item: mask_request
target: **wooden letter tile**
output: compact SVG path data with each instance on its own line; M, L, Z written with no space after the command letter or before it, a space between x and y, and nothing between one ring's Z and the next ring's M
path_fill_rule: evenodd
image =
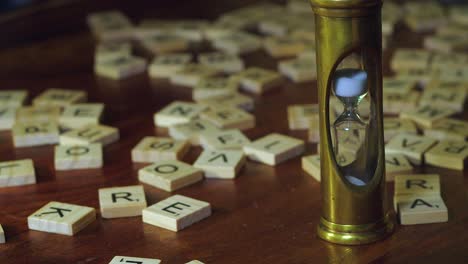
M195 101L200 100L212 98L216 98L226 96L236 92L238 87L238 83L231 78L223 77L210 77L206 78L202 78L198 83L193 89L192 93L192 97Z
M136 185L134 186L115 187L107 188L102 188L98 190L99 196L99 201L101 214L103 218L112 218L129 217L138 216L142 214L142 210L147 206L144 189L142 185Z
M391 139L385 147L385 152L392 154L396 153L400 153L406 156L410 162L416 165L420 165L423 161L423 154L434 145L436 144L436 140L427 137L416 135L404 133L400 133Z
M280 61L278 67L279 72L290 79L296 83L308 82L316 79L316 65L315 60L307 59L301 59L300 58L296 59L288 60L284 61Z
M95 56L95 61L96 63L100 63L108 61L111 61L120 57L130 57L131 55L132 47L130 43L128 42L117 43L107 42L109 43L104 43L100 44L96 47Z
M57 123L31 122L26 122L24 123L17 123L13 126L12 130L13 138L13 142L15 147L28 147L46 145L51 144L55 144L59 142L59 129Z
M395 175L394 179L395 185L394 191L395 190L393 202L394 204L394 209L397 210L398 203L405 201L411 200L418 196L431 197L436 197L440 196L440 182L439 175L435 174L410 174L408 175Z
M203 133L200 138L200 142L204 149L218 150L224 150L228 149L235 150L241 150L244 145L250 143L250 141L240 130L236 129L230 130L215 131L207 133Z
M426 163L439 167L447 168L457 170L464 170L464 164L468 156L468 143L465 141L455 141L443 140L424 154L424 156Z
M55 170L89 169L96 168L101 168L103 164L102 144L90 144L88 145L60 145L55 147Z
M33 105L38 106L58 106L63 107L71 104L85 102L87 99L87 93L84 91L75 90L59 89L48 89L42 93L33 100Z
M2 90L4 91L0 91L0 106L5 107L17 107L21 106L25 103L28 93L27 91L23 90Z
M295 157L303 153L305 149L305 145L303 141L295 138L275 133L273 133L256 140L247 145L245 145L243 149L245 154L252 160L261 162L273 166Z
M174 75L186 65L189 64L192 59L192 55L188 53L177 53L175 54L164 54L156 57L149 66L149 75L153 78L169 78Z
M100 103L87 103L85 104L76 104L70 105L65 107L63 112L59 119L59 124L65 128L69 128L74 129L81 128L88 125L95 125L99 124L104 108L104 104Z
M210 122L217 126L219 128L225 129L236 128L242 130L246 130L255 127L255 116L237 108L229 107L223 107L225 108L211 109L202 113L201 114L201 118Z
M385 117L384 120L384 136L385 142L387 142L396 135L400 133L417 134L417 128L415 124L410 120L406 119L402 119L394 117Z
M301 160L301 165L303 170L310 175L315 179L320 182L321 177L320 162L320 156L321 155L318 154L314 155L303 156Z
M89 125L82 128L69 131L61 135L60 136L60 145L88 145L92 143L100 143L105 146L114 142L119 139L119 130L113 127L101 125Z
M468 122L460 120L452 119L446 118L448 119L443 119L439 121L430 128L424 130L424 135L433 138L440 140L447 140L462 141L468 139Z
M0 131L5 130L11 130L15 122L16 113L17 109L16 107L2 107L4 106L0 107Z
M0 162L0 187L13 186L18 186L23 185L32 184L36 183L36 177L32 159L24 159L26 160L21 160Z
M58 106L28 106L26 107L21 107L17 109L16 116L16 122L49 122L58 121L61 113L61 108Z
M154 122L156 126L163 127L167 127L178 124L186 123L196 118L206 107L189 102L175 101L165 107L158 112L154 116Z
M429 128L433 126L437 122L442 119L450 116L458 112L449 108L432 105L425 105L418 108L412 111L404 111L400 113L400 118L405 119L409 119L413 121L422 128Z
M393 71L398 72L403 71L407 69L419 69L423 70L427 69L431 55L429 51L417 49L398 49L395 53L391 62L391 67Z
M244 165L246 160L243 152L238 150L204 150L195 162L193 166L200 169L204 171L205 178L210 178L231 179L235 178Z
M217 75L219 71L211 67L205 65L197 64L188 64L183 66L180 70L170 77L170 82L175 85L178 85L192 87L196 86L201 79L204 78L211 77Z
M236 73L244 69L244 63L240 57L236 55L232 54L225 53L219 52L214 52L210 53L203 53L198 56L198 60L200 64L205 65L218 70L227 74Z
M318 123L319 113L318 104L300 104L298 105L292 105L288 106L287 110L288 116L289 129L309 129L310 125Z
M270 90L281 85L283 82L281 75L273 71L260 68L252 67L240 73L241 83L241 88L246 91L257 94L262 94L269 90Z
M400 221L402 225L424 224L431 223L439 223L448 221L448 211L446 205L441 197L433 197L415 196L414 198L400 202L398 204L398 209Z
M416 86L416 81L410 79L406 79L397 77L387 77L383 79L383 93L387 95L391 94L396 95L404 96L409 94Z
M152 137L145 137L133 148L131 153L133 162L144 162L149 163L166 160L181 160L188 150L190 146L187 140L173 140L172 138Z
M6 239L4 231L2 226L0 223L0 244L2 244L6 242Z
M305 44L301 41L297 39L292 38L288 36L283 37L269 37L264 40L264 47L268 54L274 58L279 58L292 57L304 51L306 48Z
M168 53L181 52L186 51L189 47L189 41L186 39L171 32L164 32L158 31L160 32L154 32L146 35L141 38L141 43L147 52L151 53L154 55L160 55Z
M213 133L219 131L219 130L215 125L208 121L204 120L194 120L187 123L174 125L169 127L169 135L173 138L179 140L188 140L191 144L196 146L200 144L200 139L202 134L208 134Z
M116 256L108 263L111 264L158 264L162 262L158 259L141 258L137 257L117 256Z
M255 35L245 32L237 31L230 34L223 35L213 41L212 44L216 49L232 54L242 54L254 51L260 48L262 44L260 39Z
M385 154L385 164L386 180L387 182L395 180L394 179L395 174L407 173L411 173L413 169L412 165L408 162L407 158L402 154Z
M225 107L235 107L240 108L246 111L252 111L254 108L254 101L251 97L244 95L240 93L234 93L221 97L210 99L197 100L197 103L206 106L210 109L215 109Z
M102 62L95 63L95 73L100 76L111 79L118 80L124 79L132 76L140 74L146 71L147 64L145 59L133 56L123 56L125 57L120 57L110 60Z

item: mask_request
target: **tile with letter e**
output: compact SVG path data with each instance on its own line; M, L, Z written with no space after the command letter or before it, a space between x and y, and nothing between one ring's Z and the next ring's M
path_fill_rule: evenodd
M468 143L465 141L458 141L442 140L435 146L425 153L424 156L426 163L434 166L451 169L463 171L465 162L468 157Z
M446 206L443 200L440 196L436 197L415 196L414 198L408 200L402 201L398 203L398 210L400 222L403 225L422 224L448 222L448 211Z
M18 186L23 185L32 184L36 183L35 169L34 168L33 161L30 159L23 159L25 160L5 161L0 163L0 187L14 186Z
M67 128L75 129L77 128L81 128L87 125L94 125L99 124L104 110L104 104L100 103L85 103L83 104L76 104L70 105L65 107L59 119L59 123L62 127Z
M411 134L405 133L400 133L394 137L389 141L385 147L385 152L391 154L399 153L405 155L409 161L415 165L421 165L423 162L423 156L425 152L435 145L437 141L433 139L428 137Z
M94 67L95 73L100 76L111 79L118 80L125 79L145 72L147 67L147 63L145 59L139 57L133 56L124 56L122 57L114 58L114 59L102 62L97 62Z
M179 101L175 101L158 111L154 116L154 122L156 126L163 127L167 127L178 124L186 123L198 117L201 112L206 109L206 107L194 103L188 102Z
M88 145L94 143L100 143L105 146L114 142L119 139L119 130L113 127L101 125L89 125L82 128L72 130L60 135L60 145Z
M407 173L411 173L413 169L413 167L409 162L406 157L402 154L397 153L391 154L387 153L386 155L385 153L385 164L386 180L387 182L395 180L394 179L395 174Z
M96 220L96 213L94 208L71 204L52 201L47 204L29 216L28 217L28 226L30 230L33 230L66 235L73 236L91 223Z
M103 158L102 145L98 143L99 144L79 145L60 145L55 147L55 156L54 161L56 170L63 170L86 169L101 168L103 165Z
M2 226L0 223L0 244L2 244L6 242L6 239L4 231Z
M143 209L146 208L147 204L144 191L143 186L139 185L133 186L114 187L108 188L102 188L98 190L99 196L100 211L103 218L111 218L130 217L137 216L141 215Z
M55 106L64 107L71 104L85 102L87 99L87 92L78 90L60 89L48 89L33 99L33 106Z
M440 120L444 118L448 117L456 113L457 111L446 107L442 107L433 105L425 105L417 108L411 111L404 111L400 112L400 118L405 119L409 119L416 123L419 127L424 128L429 128L431 127Z
M204 219L211 215L211 207L209 203L184 196L180 195L174 195L151 206L143 210L142 216L143 222L177 232L191 225Z
M2 90L4 91L0 91L0 105L3 107L17 107L21 106L25 103L28 93L26 90Z
M21 122L14 125L12 129L13 141L15 147L28 147L55 144L59 142L59 129L58 125L54 122L47 123L43 122Z
M133 148L131 154L133 162L144 162L148 163L160 161L165 160L181 160L190 148L189 142L185 140L175 140L171 138L155 137L145 137Z
M298 58L298 59L287 60L279 62L278 67L279 72L290 79L296 83L308 82L316 79L316 64L314 60L306 59L302 59Z
M394 191L394 197L393 201L394 205L394 209L396 210L399 202L405 201L413 199L418 196L429 197L435 197L440 196L440 179L439 175L435 174L402 174L398 175L395 175L394 180L395 184Z
M227 74L230 74L238 72L244 69L244 63L240 57L236 55L220 52L211 52L209 53L203 53L198 56L198 60L200 64L208 66L214 68Z
M158 259L142 258L136 257L120 256L116 256L108 263L111 264L158 264L162 262Z
M243 147L244 152L248 157L249 159L267 164L273 166L295 157L303 153L305 149L304 141L291 137L275 133L267 135L248 144Z
M206 120L194 120L187 123L180 124L174 125L169 127L168 132L171 137L178 140L188 140L191 144L196 146L200 144L200 139L202 134L207 134L214 133L220 130L215 125L210 122Z
M18 107L16 114L16 122L53 122L58 121L61 114L61 108L58 106L28 106L24 107Z
M229 149L234 150L238 149L241 150L244 145L250 143L250 141L240 130L236 129L226 130L215 131L207 133L203 133L200 137L200 142L203 148L207 149L216 150L220 150Z
M255 127L255 116L249 113L237 108L229 107L223 107L225 108L211 109L200 114L202 119L206 120L212 123L219 128L224 129L229 129L236 128L242 130L246 130Z
M468 122L466 121L448 118L439 121L430 128L424 130L424 135L433 138L440 140L447 140L462 141L468 139Z
M320 182L321 178L320 161L320 154L316 154L314 155L303 156L301 160L301 165L303 170L310 175L315 179Z
M184 187L195 183L203 179L203 172L200 170L186 163L179 161L174 160L172 161L160 161L139 170L138 175L139 181L161 189L166 191L171 192Z
M153 78L169 78L186 65L189 64L192 59L192 55L188 53L176 53L172 54L163 54L155 57L149 66L148 70L149 72L149 76Z
M5 107L1 106L0 109L0 131L5 130L11 130L15 122L17 108L15 107Z
M255 67L251 67L239 73L240 78L241 82L241 89L253 93L258 94L262 94L270 90L279 86L283 83L283 79L281 75L276 72L269 70Z
M204 150L198 158L193 165L196 168L203 170L206 178L233 179L234 179L245 164L246 160L243 152L239 150Z
M203 78L211 77L219 74L219 71L211 67L205 65L197 64L188 64L183 66L180 70L170 77L170 81L172 84L184 86L192 87L196 86L199 81Z

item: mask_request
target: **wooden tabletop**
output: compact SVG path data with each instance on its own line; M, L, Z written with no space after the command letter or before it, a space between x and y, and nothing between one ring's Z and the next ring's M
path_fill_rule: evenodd
M92 224L73 237L28 230L27 217L49 201L59 201L99 208L98 188L138 184L137 171L143 166L131 163L130 151L143 136L167 135L167 131L155 129L152 118L153 114L174 99L190 100L190 88L170 86L166 81L150 81L147 76L138 76L122 82L116 82L98 78L93 73L93 56L95 41L84 28L82 17L81 26L72 31L29 38L25 29L8 48L0 50L0 89L28 89L31 98L50 87L87 90L91 102L103 102L106 106L104 123L120 128L121 140L104 148L105 165L102 169L56 172L53 163L53 146L13 148L10 132L0 132L0 161L33 158L36 168L37 184L17 187L0 188L0 221L7 235L7 244L0 244L0 263L107 263L116 255L158 258L165 263L184 263L194 259L209 263L366 263L371 262L402 263L466 263L468 259L468 184L466 180L468 173L427 166L416 169L420 172L441 174L442 195L449 210L449 219L447 223L406 226L397 226L394 234L384 241L364 246L340 246L321 241L315 234L320 215L320 183L301 170L300 157L274 167L249 161L240 176L234 180L220 180L208 179L174 192L211 203L213 210L212 216L178 233L142 223L141 217L124 218L107 220L100 217ZM245 132L252 140L271 132L279 132L306 139L306 133L290 131L287 126L286 107L291 104L316 102L316 82L295 85L287 81L282 87L255 99L256 127ZM385 72L389 74L387 63L394 46L417 46L421 44L421 36L400 28L395 35L396 40L385 54ZM276 69L276 62L261 50L244 57L248 64ZM172 194L144 184L148 204L152 204ZM194 146L184 160L192 164L202 149ZM11 23L23 29L35 22L27 19L23 24ZM316 153L316 144L307 144L307 154ZM177 15L178 7L165 4L166 9ZM393 185L388 183L390 203ZM462 118L467 119L466 110Z

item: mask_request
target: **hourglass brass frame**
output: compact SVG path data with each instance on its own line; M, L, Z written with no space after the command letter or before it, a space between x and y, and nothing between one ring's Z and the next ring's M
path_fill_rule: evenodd
M318 228L318 236L323 239L334 243L352 245L370 243L381 239L392 233L394 225L393 218L386 205L386 188L385 183L382 99L381 33L381 8L382 2L378 0L311 0L312 8L315 14L318 88L320 134L321 142L320 147L321 173L322 214ZM371 110L369 119L372 126L369 126L367 135L369 140L377 145L375 156L375 171L370 181L365 186L357 186L348 182L341 173L335 160L330 131L329 104L332 76L341 60L355 50L359 50L363 54L361 62L368 74L368 85Z

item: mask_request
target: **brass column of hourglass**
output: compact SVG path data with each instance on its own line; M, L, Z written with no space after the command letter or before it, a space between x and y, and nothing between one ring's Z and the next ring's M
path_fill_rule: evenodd
M385 202L386 195L385 184L382 95L381 35L380 0L311 0L312 8L315 13L319 111L320 121L320 135L322 214L318 228L318 234L322 239L339 244L363 244L373 242L383 238L392 232L394 224ZM335 95L343 105L343 112L334 120L330 120L330 99ZM369 115L366 119L360 116L359 112L363 99L369 102Z

